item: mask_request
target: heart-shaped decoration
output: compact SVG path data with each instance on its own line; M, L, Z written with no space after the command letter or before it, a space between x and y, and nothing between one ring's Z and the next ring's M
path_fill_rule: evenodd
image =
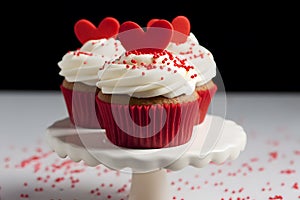
M90 40L106 38L107 39L113 37L115 39L119 31L120 25L117 19L116 19L112 17L105 17L99 24L97 28L93 23L85 19L82 19L76 22L74 26L74 30L75 34L80 42L83 44L88 41Z
M177 43L175 44L180 44L185 42L190 33L190 23L187 17L183 16L176 16L172 21L172 25L174 30L173 35L171 41L172 42ZM147 26L151 26L154 22L158 21L160 19L151 19L147 24Z
M184 43L187 39L190 33L190 23L187 17L183 16L177 16L172 20L172 24L174 28L174 31L173 36L171 41L177 44Z
M125 22L121 24L118 37L124 48L128 51L132 51L136 50L140 52L158 52L164 50L168 45L172 37L173 31L173 27L171 23L166 20L157 20L147 27L145 32L139 25L134 22L130 21Z

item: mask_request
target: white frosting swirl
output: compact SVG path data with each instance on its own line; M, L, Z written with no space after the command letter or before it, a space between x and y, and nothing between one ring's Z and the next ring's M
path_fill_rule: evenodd
M199 86L204 84L208 82L214 77L216 76L216 64L214 60L213 56L209 50L200 45L193 33L190 33L190 35L185 43L181 44L178 45L174 43L170 43L167 48L167 50L172 52L177 55L181 55L188 59L189 61L195 65L196 69L198 72L198 79L196 85Z
M194 92L197 78L197 72L192 64L188 63L186 60L179 56L175 56L166 50L159 53L129 53L127 52L117 60L110 64L102 70L99 71L99 82L96 84L104 94L127 94L134 97L141 98L155 97L161 95L170 98L176 97L184 94L189 95Z
M62 77L63 75L67 81L72 82L81 82L87 85L94 86L98 80L98 75L97 75L99 68L103 67L104 63L118 58L125 52L125 50L119 41L112 38L109 39L91 40L85 43L80 49L75 51L71 51L65 54L62 59L58 64L61 70L59 73Z

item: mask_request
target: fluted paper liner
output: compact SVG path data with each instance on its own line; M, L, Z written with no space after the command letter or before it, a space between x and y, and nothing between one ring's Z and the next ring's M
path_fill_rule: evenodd
M95 129L97 128L101 128L102 122L98 113L98 111L95 99L96 97L96 93L94 92L88 92L71 90L66 88L61 85L60 88L64 97L64 98L69 116L71 122L76 126L82 127L85 128L91 128Z
M199 124L203 122L207 114L208 109L210 105L211 101L215 94L217 90L217 86L215 83L214 86L209 89L205 90L198 90L197 92L200 97L201 100L199 102L199 108L200 112L199 113L200 115L199 120L197 124Z
M193 128L199 115L199 101L188 102L179 104L167 104L159 105L161 104L147 105L123 105L104 102L98 98L96 98L99 111L103 117L103 121L106 131L107 138L114 144L121 147L140 149L157 148L171 147L184 144L188 142L192 136ZM152 109L152 115L151 121L149 116L151 108ZM128 120L128 110L130 115Z

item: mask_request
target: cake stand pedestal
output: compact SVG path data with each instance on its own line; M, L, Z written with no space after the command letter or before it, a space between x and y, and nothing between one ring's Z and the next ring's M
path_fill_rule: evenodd
M105 130L101 129L89 129L74 127L67 118L57 121L48 128L46 134L46 138L49 145L59 156L63 158L68 157L76 162L83 161L90 166L95 166L102 164L114 170L123 170L130 169L132 172L132 182L129 195L129 200L171 200L172 198L167 179L167 170L175 171L182 169L187 166L193 166L199 168L203 167L212 162L220 164L228 160L234 160L239 156L240 152L244 150L246 143L246 134L241 126L230 120L226 120L220 117L211 115L207 115L203 123L194 127L192 138L188 143L175 147L156 149L131 149L121 148L114 145L106 138Z

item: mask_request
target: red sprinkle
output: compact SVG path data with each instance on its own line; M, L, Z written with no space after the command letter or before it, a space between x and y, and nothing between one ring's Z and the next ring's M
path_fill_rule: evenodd
M264 169L265 168L261 167L257 170L261 172L262 171L264 171Z
M34 166L34 173L36 173L40 170L41 166L41 163L36 163Z
M299 188L297 181L295 184L294 182L294 186L293 184L292 188L298 190Z
M297 171L294 170L289 169L285 170L281 170L280 173L283 174L289 174L287 175L295 173Z
M83 55L91 56L94 54L86 52L77 51L73 53L75 54L74 55L78 56Z
M71 170L70 173L80 173L86 171L83 169L74 169L76 170Z
M32 162L37 160L41 158L38 156L33 156L27 159L22 161L20 165L23 169L25 167Z
M277 159L278 155L278 153L276 152L271 152L268 154L272 157L270 158Z
M64 177L58 177L60 178L56 178L55 181L55 182L59 183L57 182L60 182L64 180Z
M29 198L29 195L27 194L20 194L20 197L23 198Z
M300 150L295 150L294 153L296 155L300 155Z
M9 156L8 158L7 156L4 160L4 162L9 162L10 160Z
M245 189L243 188L241 188L237 191L240 193Z
M249 160L252 162L256 162L260 159L257 158L253 158Z
M280 195L276 195L273 197L269 197L269 200L282 200L284 198Z

